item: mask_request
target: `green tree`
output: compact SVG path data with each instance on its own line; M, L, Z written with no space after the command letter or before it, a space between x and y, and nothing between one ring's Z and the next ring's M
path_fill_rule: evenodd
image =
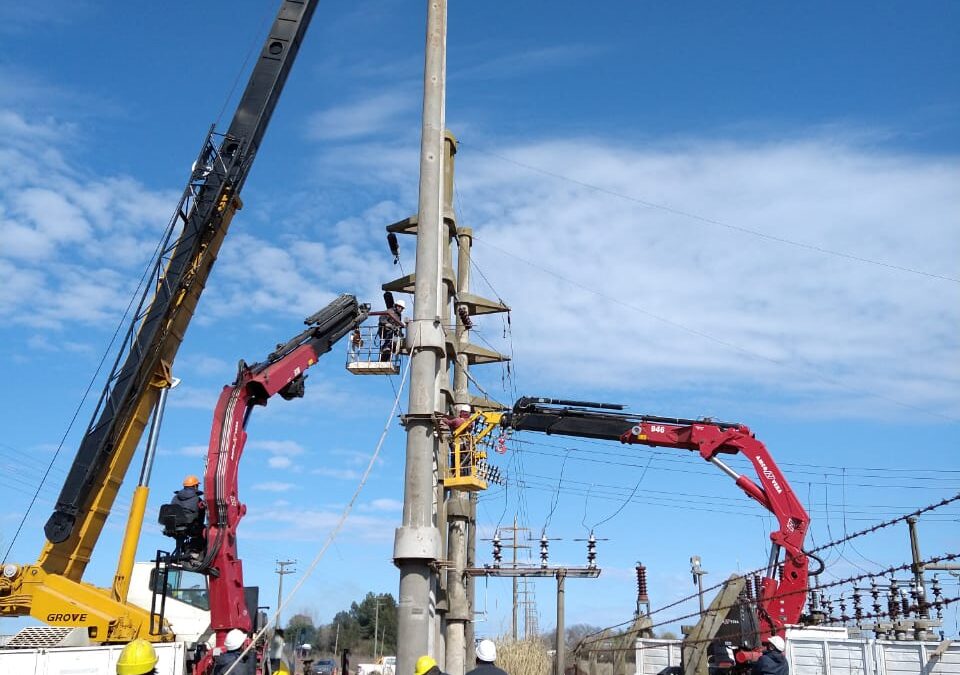
M360 638L369 642L368 651L387 654L395 654L397 637L397 603L391 594L375 594L369 591L360 603L355 602L351 604L350 615L358 626ZM374 639L383 643L382 648L374 645ZM378 630L378 635L374 636L374 630Z
M286 643L294 647L307 643L313 645L317 636L317 629L314 624L313 620L309 615L300 613L293 616L289 621L285 630L285 637Z

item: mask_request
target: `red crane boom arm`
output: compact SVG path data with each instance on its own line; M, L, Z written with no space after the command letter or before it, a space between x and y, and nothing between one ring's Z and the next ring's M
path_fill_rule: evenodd
M810 521L808 515L763 443L744 425L720 426L709 423L675 424L660 422L640 422L620 437L622 443L686 449L698 452L703 459L714 464L731 477L746 494L772 513L777 519L780 528L769 535L773 544L766 573L761 583L761 596L758 603L761 640L782 632L786 623L798 623L805 603L808 584L808 563L803 544ZM738 474L716 455L741 453L751 462L760 480L760 486L749 477ZM785 553L782 571L776 568L781 548Z
M776 516L779 528L770 534L772 548L758 603L758 617L761 639L783 632L784 624L799 622L805 601L808 584L808 563L803 544L810 522L808 515L763 443L755 438L749 428L743 424L624 413L622 405L525 397L518 400L511 411L503 416L502 426L522 431L536 431L548 434L619 441L623 443L682 449L698 452L703 459L715 465L732 478L743 492ZM720 459L717 455L742 453L752 464L760 482L739 474ZM781 549L784 553L783 569L778 569Z
M369 315L370 306L358 304L355 296L343 295L304 322L312 326L278 348L261 363L248 365L241 360L236 382L223 388L216 407L210 436L204 482L208 521L205 534L207 545L200 571L208 573L211 627L216 633L216 645L222 649L226 633L235 628L249 632L253 623L245 602L242 563L237 550L237 528L246 511L246 506L240 502L238 491L238 470L247 437L246 427L254 406L263 406L277 393L287 400L303 396L305 372L344 335L360 325ZM209 653L198 663L195 673L208 672L213 654Z

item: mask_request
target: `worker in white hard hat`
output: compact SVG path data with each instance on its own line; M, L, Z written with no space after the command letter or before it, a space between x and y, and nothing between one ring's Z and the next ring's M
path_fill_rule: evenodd
M785 652L786 645L784 639L777 635L773 635L762 642L765 650L754 666L752 671L752 675L789 675L789 666L786 659Z
M497 657L497 651L495 643L489 639L483 639L477 644L475 652L477 663L477 667L470 671L467 675L508 675L505 671L495 665Z
M402 299L392 302L392 294L387 299L388 309L381 314L378 323L378 336L380 343L380 361L390 361L399 350L404 328L403 315L406 305Z
M243 656L243 648L248 636L242 630L235 628L229 631L225 637L222 652L214 657L213 675L224 675L233 665L232 675L252 675L255 671L255 656L252 649Z

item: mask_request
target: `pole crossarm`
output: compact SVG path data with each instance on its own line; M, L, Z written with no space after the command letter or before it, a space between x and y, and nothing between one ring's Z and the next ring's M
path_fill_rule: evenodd
M570 578L595 578L600 575L601 569L586 567L535 567L497 568L484 566L464 569L464 574L475 577L554 577L560 575Z

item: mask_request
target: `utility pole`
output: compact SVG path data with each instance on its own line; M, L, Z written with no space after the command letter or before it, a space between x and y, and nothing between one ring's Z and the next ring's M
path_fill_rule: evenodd
M524 624L523 633L523 638L526 640L538 633L538 627L536 619L536 605L534 592L527 578L522 578L523 585L519 592L523 599L520 602L523 608L523 620Z
M421 655L433 653L431 635L435 607L431 592L436 586L434 567L440 553L440 534L435 522L434 505L435 484L434 467L439 448L435 427L436 414L441 411L439 397L439 375L445 373L446 342L443 326L448 310L442 306L441 286L443 254L442 217L443 133L445 126L445 64L447 13L447 0L428 0L425 57L413 318L407 329L407 345L410 351L410 395L405 422L407 433L402 526L396 530L393 557L399 569L397 673L413 673L416 659Z
M380 600L377 598L375 608L375 616L374 641L374 649L373 654L374 662L376 662L377 656L377 645L379 633L379 616Z
M467 575L466 588L469 617L465 627L465 670L469 671L476 667L475 651L472 647L476 644L475 635L475 625L474 621L476 605L475 598L475 578ZM466 568L474 567L476 563L476 538L477 534L476 521L478 498L477 493L470 493L469 497L468 534L466 561Z
M466 573L472 576L527 578L536 577L555 577L557 582L557 619L555 640L556 650L554 675L563 675L565 666L565 628L564 624L565 582L567 578L597 578L602 570L595 564L596 552L596 539L591 535L587 549L588 567L550 566L548 561L549 553L549 540L544 532L540 540L540 563L538 567L529 566L525 567L517 566L502 569L495 562L494 566L472 567L467 569ZM499 558L498 548L500 539L495 535L494 541L495 561Z
M517 551L520 549L529 549L531 546L518 543L518 533L523 532L528 532L529 528L518 527L518 521L515 513L512 528L503 528L504 530L512 532L512 544L508 544L512 549L512 567L517 569L518 563L518 558ZM519 592L518 591L519 577L512 577L512 612L511 635L514 641L518 640L519 636L518 603Z
M555 567L542 565L538 567L494 568L495 567L468 568L465 573L475 576L510 577L555 577L557 582L557 628L555 636L556 653L554 675L563 675L564 663L564 606L565 582L567 578L597 578L601 571L599 567L567 567L563 566Z
M556 639L556 662L555 675L564 675L565 669L565 579L567 575L567 569L561 568L556 571L557 589L557 597L556 606L557 616Z
M277 568L275 571L279 576L278 589L278 595L275 628L282 628L281 615L283 580L284 575L295 573L295 569L288 570L287 567L291 566L296 564L297 560L276 560Z

